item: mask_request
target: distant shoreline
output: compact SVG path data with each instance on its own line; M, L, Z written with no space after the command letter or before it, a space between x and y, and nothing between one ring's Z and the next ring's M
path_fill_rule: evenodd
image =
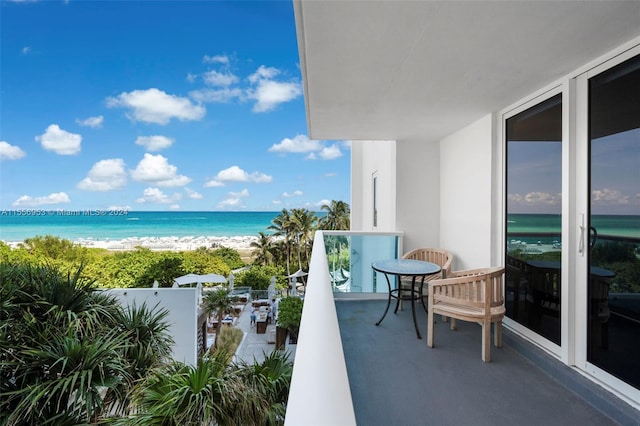
M217 248L224 247L239 250L250 250L252 242L258 241L258 236L233 236L229 237L211 236L188 236L184 237L130 237L122 239L96 239L90 238L66 239L83 247L104 249L110 251L127 251L136 249L138 247L146 248L155 251L186 251L195 250L202 247L211 248ZM23 241L2 241L14 249L25 242Z

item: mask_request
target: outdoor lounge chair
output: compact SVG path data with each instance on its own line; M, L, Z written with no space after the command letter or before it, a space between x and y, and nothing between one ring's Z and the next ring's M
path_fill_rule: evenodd
M451 318L451 330L456 330L456 319L472 322L476 322L482 325L482 361L490 362L490 349L491 323L495 324L494 336L496 347L502 347L502 320L505 314L504 289L503 281L504 273L504 267L495 267L452 272L447 278L430 281L429 286L427 328L427 345L432 348L434 344L434 315L439 314Z

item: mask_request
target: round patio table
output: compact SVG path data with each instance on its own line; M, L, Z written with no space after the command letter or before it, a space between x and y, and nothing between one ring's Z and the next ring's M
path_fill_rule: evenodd
M441 268L439 265L430 262L408 259L391 259L372 262L372 269L385 275L386 280L388 287L388 298L385 310L381 318L376 324L377 327L384 319L388 311L392 298L397 300L396 307L393 313L397 313L401 299L411 301L412 312L417 338L421 340L421 337L417 323L415 308L415 301L423 298L423 289L425 278L430 275L440 272ZM399 278L404 276L412 278L411 289L396 288L392 288L389 275ZM421 277L419 289L416 288L416 278Z

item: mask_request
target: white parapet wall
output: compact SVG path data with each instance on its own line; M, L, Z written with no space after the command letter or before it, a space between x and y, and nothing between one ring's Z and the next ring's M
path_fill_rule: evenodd
M285 425L299 426L312 425L335 425L354 426L356 423L346 366L333 295L322 231L317 231L315 235L303 310L285 419Z
M198 358L197 342L198 336L198 301L200 289L194 288L131 288L127 289L111 289L106 291L116 297L124 308L133 305L140 306L144 303L151 308L157 306L161 309L165 309L169 312L165 320L170 324L169 332L175 343L172 350L172 355L174 360L195 366Z

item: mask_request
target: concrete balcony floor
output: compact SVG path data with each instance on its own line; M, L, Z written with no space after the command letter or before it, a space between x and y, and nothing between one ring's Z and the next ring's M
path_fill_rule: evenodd
M453 331L438 317L435 329L435 348L426 347L426 316L422 305L415 305L422 339L417 339L413 323L410 305L406 301L404 310L393 313L394 304L380 326L374 326L385 309L386 300L335 299L357 425L475 425L546 425L640 425L640 413L599 386L507 330L503 332L504 348L491 348L492 363L483 363L481 359L481 327L476 324L458 321L458 331Z

